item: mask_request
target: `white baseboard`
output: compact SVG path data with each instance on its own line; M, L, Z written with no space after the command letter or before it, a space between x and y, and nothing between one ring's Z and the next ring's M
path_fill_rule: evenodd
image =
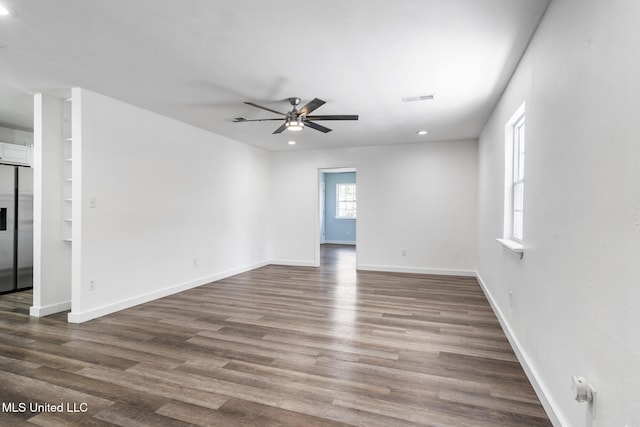
M71 308L71 301L66 301L55 304L51 304L46 306L37 307L31 305L29 314L33 317L42 317L70 310Z
M83 312L69 312L68 317L68 323L81 323L138 305L180 292L213 282L238 274L268 265L268 261L263 261L257 263L208 276L152 292L93 309Z
M441 275L458 276L475 277L477 272L468 270L446 269L433 268L413 267L396 266L374 265L358 265L357 270L386 272L405 273L422 274Z
M356 241L351 241L333 240L326 240L322 243L326 244L330 244L347 245L356 245Z
M273 259L268 262L268 264L272 265L293 266L316 267L318 267L318 263L317 265L314 261L290 260L280 259Z
M554 426L560 427L570 425L564 417L560 416L561 412L558 410L558 406L552 398L526 352L522 347L517 337L511 327L507 319L497 304L493 296L477 271L476 277L500 324L513 350L525 373L532 385L542 405Z

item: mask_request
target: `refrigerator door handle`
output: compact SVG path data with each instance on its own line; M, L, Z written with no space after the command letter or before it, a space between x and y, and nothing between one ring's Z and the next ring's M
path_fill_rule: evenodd
M7 208L5 207L0 207L0 231L6 231L7 229Z

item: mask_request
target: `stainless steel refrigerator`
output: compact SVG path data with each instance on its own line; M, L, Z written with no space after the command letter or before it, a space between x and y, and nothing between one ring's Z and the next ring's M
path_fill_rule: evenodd
M26 167L0 164L0 293L4 293L27 289L33 287L33 169Z

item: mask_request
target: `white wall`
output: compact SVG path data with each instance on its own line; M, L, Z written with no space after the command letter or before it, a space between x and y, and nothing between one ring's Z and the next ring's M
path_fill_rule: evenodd
M636 21L640 15L640 3L631 1L553 0L527 52L501 100L480 136L479 156L478 272L536 384L546 394L545 401L557 426L640 426L640 402L636 392L640 377L640 309L640 262L640 96L640 27ZM519 260L494 241L503 232L504 126L517 107L526 99L526 129L524 258ZM587 406L572 399L571 375L584 375L598 391L597 420L588 419Z
M36 94L34 98L34 141L33 158L34 180L34 270L33 305L29 311L32 316L44 316L70 309L71 299L71 254L69 244L63 241L63 212L62 208L63 190L62 186L63 128L63 113L62 100L51 96Z
M271 208L271 225L270 235L271 251L274 262L305 265L316 265L318 261L317 207L318 203L318 170L322 168L356 167L358 192L357 249L358 268L363 269L452 274L472 274L475 270L476 233L477 141L450 141L390 146L272 153ZM402 250L407 250L407 256L400 255Z
M70 321L79 322L201 284L264 264L266 258L268 176L269 158L267 152L211 133L86 90L73 89L74 117L74 169L73 294ZM96 289L90 290L92 280ZM94 198L95 208L90 207Z
M32 132L29 132L0 126L0 142L3 142L21 145L29 145L33 144L34 140L34 136Z

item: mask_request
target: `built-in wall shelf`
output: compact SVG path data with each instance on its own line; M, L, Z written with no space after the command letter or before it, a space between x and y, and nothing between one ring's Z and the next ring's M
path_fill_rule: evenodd
M72 172L72 148L73 144L72 127L72 98L67 98L63 106L63 140L65 143L61 148L62 172L62 180L63 185L62 192L62 209L63 231L62 237L65 242L72 242L72 220L73 216L72 211L72 190L73 185Z

